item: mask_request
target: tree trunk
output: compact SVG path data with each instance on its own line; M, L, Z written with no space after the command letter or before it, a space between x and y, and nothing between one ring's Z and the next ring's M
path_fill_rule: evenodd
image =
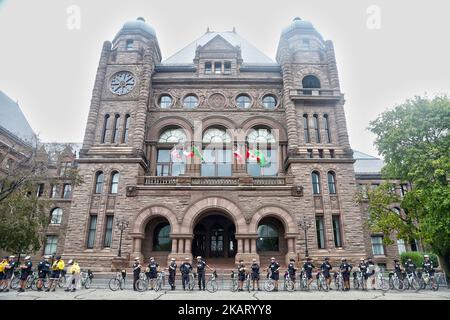
M443 255L439 255L440 265L445 274L447 285L449 289L450 287L450 250L445 250L447 251L443 252Z

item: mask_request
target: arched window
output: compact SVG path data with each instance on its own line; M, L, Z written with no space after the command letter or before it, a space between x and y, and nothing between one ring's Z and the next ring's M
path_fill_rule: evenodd
M130 115L128 114L126 114L124 124L124 128L122 140L123 143L128 143L128 139L130 123Z
M304 136L305 143L310 143L309 129L308 116L307 114L304 114L303 117Z
M313 120L315 135L316 142L319 143L321 142L320 135L319 123L318 119L318 115L316 114L314 115L313 116Z
M61 208L54 208L51 212L51 224L61 224L63 211Z
M326 143L331 143L331 137L329 125L329 119L327 114L325 114L324 117L324 126L326 141Z
M171 246L170 231L171 231L170 224L166 223L161 223L155 228L153 240L153 251L169 251L171 250Z
M115 116L113 128L111 140L112 143L117 143L119 139L119 134L120 120L120 116L121 115L117 114Z
M306 89L319 89L322 87L318 78L312 75L307 75L309 76L304 77L302 81L303 88ZM314 90L303 90L303 94L308 95L312 95L312 91Z
M320 182L320 175L317 171L313 171L315 172L312 172L312 180L313 194L317 195L321 193Z
M203 153L204 161L201 166L201 176L231 176L232 172L232 152L230 144L231 142L231 137L225 129L221 128L210 128L205 131L202 138L203 144Z
M186 96L183 101L183 106L186 108L194 108L198 106L199 102L198 97L192 94L187 96Z
M100 171L96 173L95 180L95 193L98 194L102 193L104 178L104 173L101 171Z
M110 193L113 194L117 194L118 190L119 178L119 172L115 171L113 172L112 172L111 176L110 189Z
M103 128L102 133L101 143L105 143L108 130L109 130L109 121L110 115L108 114L107 113L104 117L104 124Z
M252 128L247 136L247 150L246 154L247 164L247 172L253 176L276 176L278 173L278 153L276 140L270 129L266 128Z
M330 170L327 174L328 188L330 194L336 194L335 176L335 173L331 171Z
M157 170L156 174L159 176L177 176L185 172L186 155L183 152L189 153L191 150L181 150L181 148L174 148L175 145L179 144L183 144L188 140L185 131L180 128L168 128L161 133L158 141L157 166Z
M277 228L271 224L262 224L258 226L257 234L258 232L257 245L257 251L279 251L279 234Z

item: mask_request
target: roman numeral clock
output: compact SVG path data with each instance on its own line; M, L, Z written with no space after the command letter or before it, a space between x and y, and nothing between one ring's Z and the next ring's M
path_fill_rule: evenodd
M110 83L110 90L115 94L121 96L119 95L124 95L130 92L134 88L135 84L135 77L131 72L123 71L124 72L119 72L114 75L113 76Z

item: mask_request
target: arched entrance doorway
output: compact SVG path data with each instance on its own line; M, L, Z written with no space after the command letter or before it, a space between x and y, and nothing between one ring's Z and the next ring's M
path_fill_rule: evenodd
M226 215L220 212L209 212L202 215L195 223L192 245L192 253L194 257L199 256L216 259L224 261L228 260L233 261L237 251L237 241L235 238L236 229L232 220Z
M261 260L262 265L268 264L272 256L276 258L278 262L284 264L285 256L288 251L287 242L285 236L285 230L283 225L281 221L274 217L265 217L259 222L257 230L258 237L256 242L257 252Z
M142 254L144 259L145 260L141 262L147 263L150 257L154 257L156 261L160 264L165 265L167 258L171 251L172 247L172 239L170 238L171 228L169 221L165 218L161 217L155 217L146 223L144 239L142 239Z

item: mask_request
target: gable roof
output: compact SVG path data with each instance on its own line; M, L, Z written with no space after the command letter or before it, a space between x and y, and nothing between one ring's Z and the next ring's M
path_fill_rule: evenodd
M4 93L0 89L0 125L1 127L20 139L26 142L30 142L34 140L35 134L21 110L17 102L15 102Z
M161 65L192 65L196 50L199 45L203 46L219 35L233 47L240 46L242 58L244 64L276 65L277 63L259 50L250 43L235 32L231 31L227 31L223 32L208 32L206 33L196 40L192 42L185 47L166 59L162 61Z

